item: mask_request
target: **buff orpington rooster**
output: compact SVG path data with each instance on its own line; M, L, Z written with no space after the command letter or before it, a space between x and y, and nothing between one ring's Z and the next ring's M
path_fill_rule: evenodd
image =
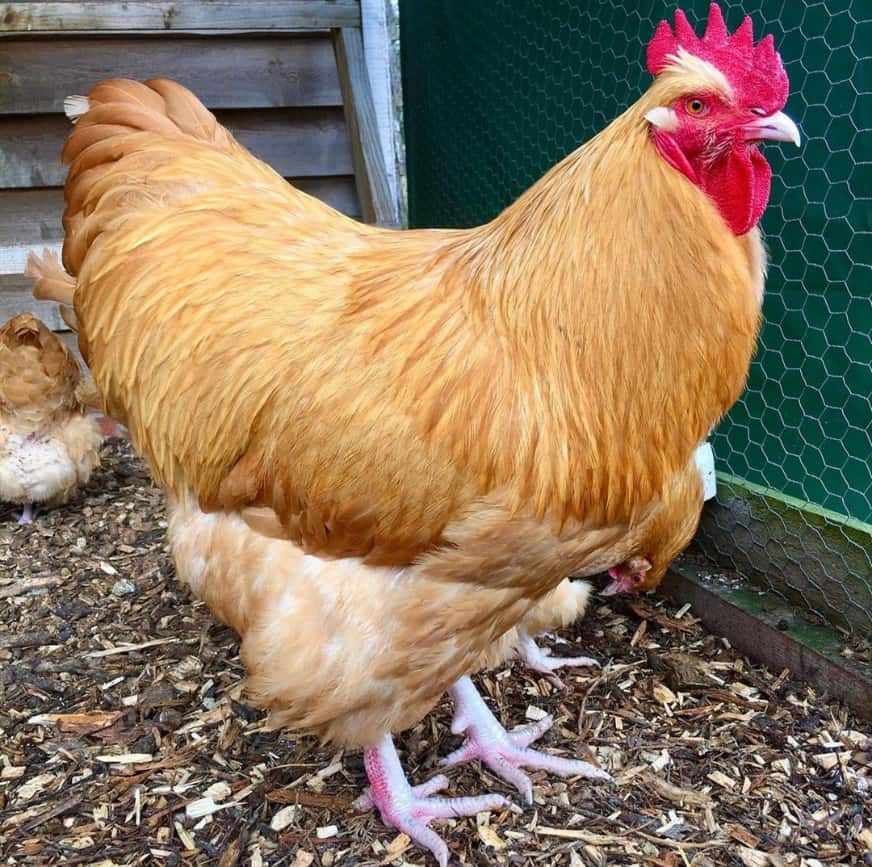
M99 451L102 438L98 425L86 412L86 404L97 400L70 350L45 324L29 313L21 313L0 327L0 501L18 504L22 507L19 524L32 522L35 504L58 505L67 502L79 486L87 482L93 470L99 463Z
M679 12L673 28L661 23L648 48L650 90L600 134L574 152L490 223L470 230L390 231L358 223L294 188L241 147L189 91L170 81L106 81L67 105L76 123L62 154L70 164L66 187L64 265L74 284L37 259L30 264L49 297L74 307L81 347L110 415L123 423L169 497L171 546L180 579L240 636L250 695L284 724L349 747L363 747L370 792L361 802L447 863L448 847L428 824L434 818L471 814L507 803L500 795L449 799L435 796L447 779L409 786L391 736L419 722L447 688L457 705L454 730L467 734L464 758L480 757L530 797L524 765L605 779L596 766L530 749L542 727L505 731L469 679L493 647L569 575L585 577L640 556L695 448L743 390L759 326L765 259L757 224L768 200L771 172L757 145L764 139L798 141L796 126L782 112L789 85L771 36L754 45L750 19L731 35L715 5L701 39Z

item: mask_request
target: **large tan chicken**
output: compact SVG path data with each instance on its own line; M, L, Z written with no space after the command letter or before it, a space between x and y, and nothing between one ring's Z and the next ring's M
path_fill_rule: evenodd
M59 337L31 314L21 313L0 327L0 501L20 504L23 510L18 523L31 523L35 504L59 505L69 500L79 485L84 484L99 463L100 431L95 421L86 415L85 403L95 398L82 376L78 363Z
M646 553L645 545L699 442L742 392L756 339L766 261L756 225L768 201L770 170L757 145L765 139L798 141L796 126L782 112L789 84L770 36L754 46L749 19L731 36L715 6L704 38L697 37L682 14L660 26L647 51L654 82L641 99L592 140L567 157L492 222L469 230L390 231L357 223L292 187L241 147L189 91L168 80L104 82L67 104L76 124L66 144L65 278L47 263L31 262L40 295L74 306L81 350L93 372L108 414L124 423L170 498L170 540L179 577L240 635L251 695L282 723L364 751L370 805L446 864L448 847L428 825L433 818L469 814L506 803L500 795L450 799L430 797L447 782L442 777L411 788L393 746L392 733L416 724L449 689L469 748L530 797L519 764L606 777L591 765L530 750L539 730L505 731L468 678L493 646L569 575L588 576Z

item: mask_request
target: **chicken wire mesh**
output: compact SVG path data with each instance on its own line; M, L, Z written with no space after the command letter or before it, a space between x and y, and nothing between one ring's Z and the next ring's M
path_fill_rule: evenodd
M762 223L771 261L764 307L765 324L745 395L711 437L719 473L717 504L707 507L696 544L712 560L784 596L842 629L868 635L872 625L872 340L872 63L872 5L866 0L745 0L721 4L731 30L749 13L758 32L772 32L788 70L792 91L786 110L803 129L802 148L767 147L774 178L771 202ZM568 152L603 128L641 94L651 80L644 66L644 48L659 21L674 14L673 4L563 0L469 2L465 0L400 0L400 18L410 222L411 226L468 226L490 219ZM708 0L681 4L699 31L707 17Z

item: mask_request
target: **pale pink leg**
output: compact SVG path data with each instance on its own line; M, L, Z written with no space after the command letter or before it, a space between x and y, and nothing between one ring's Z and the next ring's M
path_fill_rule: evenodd
M598 667L599 663L595 659L587 657L556 658L551 656L536 643L534 639L528 636L521 641L518 650L519 656L530 669L548 676L551 681L559 688L563 688L565 684L553 673L557 669L563 667Z
M527 767L549 771L564 777L581 776L593 779L610 780L610 774L587 762L555 756L527 748L553 725L553 718L549 715L535 723L507 732L487 706L469 677L463 677L451 688L450 693L455 704L455 714L451 729L454 734L466 733L467 744L443 759L442 764L453 765L479 759L498 776L515 786L527 803L532 803L532 781L520 768Z
M411 787L403 771L390 734L386 734L378 746L364 751L364 762L370 784L370 790L354 802L354 809L367 810L376 806L384 823L406 834L417 844L430 850L442 867L448 864L448 849L441 837L427 825L432 819L474 815L479 812L493 810L509 806L509 801L501 795L486 795L474 797L447 798L430 796L448 786L448 780L444 775L440 775L419 786Z
M20 525L29 524L33 522L34 514L34 508L32 504L28 503L23 506L22 512L17 522Z

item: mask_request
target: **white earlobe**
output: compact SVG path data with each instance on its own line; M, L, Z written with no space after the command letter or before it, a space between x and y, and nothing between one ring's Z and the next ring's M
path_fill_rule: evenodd
M679 125L678 118L674 110L665 106L659 106L647 112L644 118L655 127L666 132L672 132L677 130Z

